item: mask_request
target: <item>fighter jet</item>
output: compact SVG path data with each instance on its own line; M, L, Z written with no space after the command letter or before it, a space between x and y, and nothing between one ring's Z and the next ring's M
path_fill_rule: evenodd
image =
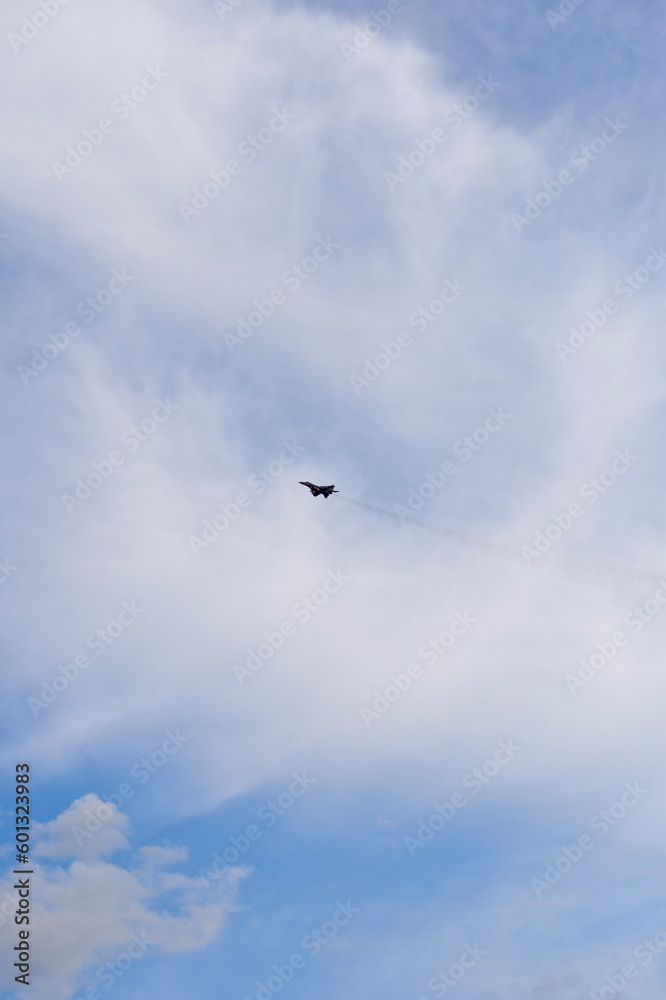
M329 494L340 491L335 490L333 485L329 486L318 486L309 482L300 481L300 485L304 485L310 489L312 495L316 497L322 495L327 498L331 495Z

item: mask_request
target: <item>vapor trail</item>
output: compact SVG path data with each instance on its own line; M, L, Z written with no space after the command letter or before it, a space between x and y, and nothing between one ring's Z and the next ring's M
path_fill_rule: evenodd
M459 530L445 528L429 524L411 516L404 518L394 512L382 507L361 502L340 494L340 498L356 506L369 510L397 521L402 524L411 524L438 535L451 538L468 545L480 548L524 561L517 550L504 546L475 538Z
M502 555L518 562L527 569L550 569L579 581L584 578L586 568L588 577L590 568L608 574L618 575L626 579L630 577L635 581L642 580L652 584L663 583L666 575L631 566L586 553L560 553L556 555L556 561L542 561L531 566L526 562L519 549L479 539L461 531L432 525L413 517L401 517L393 511L374 505L365 503L340 494L340 498L356 506L390 518L402 524L410 524L434 534L456 540L463 544Z

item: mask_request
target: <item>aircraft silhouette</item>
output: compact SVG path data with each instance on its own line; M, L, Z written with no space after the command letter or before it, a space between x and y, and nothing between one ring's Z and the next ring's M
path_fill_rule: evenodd
M327 499L332 493L340 491L335 490L333 485L329 486L318 486L309 482L300 481L300 485L304 485L310 489L312 495L316 497L322 495Z

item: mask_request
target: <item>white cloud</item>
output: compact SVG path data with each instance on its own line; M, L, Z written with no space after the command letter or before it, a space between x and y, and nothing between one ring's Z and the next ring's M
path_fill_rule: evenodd
M59 1000L89 981L99 986L98 973L113 978L113 968L102 971L106 963L127 955L133 961L155 954L178 954L204 948L216 938L233 907L232 900L238 881L249 873L247 869L231 868L215 883L212 893L201 889L199 879L164 870L187 859L188 851L183 847L144 846L137 852L135 864L129 867L98 860L95 855L130 847L121 831L129 830L129 818L116 812L106 826L92 835L98 849L94 854L88 842L82 841L77 858L66 868L33 862L30 883L31 973L32 995L39 1000ZM38 846L33 856L41 858L73 857L77 852L70 847L71 824L83 824L98 811L101 802L95 795L88 795L75 802L54 821L37 827ZM0 935L2 949L11 949L16 932L13 922L3 917ZM12 895L13 876L6 877L0 888L3 900ZM5 987L11 986L11 976L5 973ZM129 960L123 957L119 969Z
M39 212L53 237L91 250L71 306L100 284L113 263L136 273L135 283L99 320L98 342L85 333L27 389L50 414L59 445L23 441L53 467L44 531L26 554L46 567L58 563L67 594L78 593L75 612L32 636L33 694L128 597L143 600L147 615L28 729L27 750L58 765L74 759L94 731L111 747L117 734L164 719L197 720L197 745L184 769L202 760L218 777L205 783L208 806L292 767L313 750L342 761L362 744L381 763L387 753L429 754L446 713L472 712L477 727L485 715L477 691L505 708L504 730L532 729L516 706L516 688L527 682L513 664L510 635L541 616L569 621L561 634L582 624L565 609L564 587L543 576L534 589L521 572L457 549L441 559L409 530L293 499L291 469L207 552L193 559L186 538L246 486L247 476L276 454L291 427L259 441L242 430L245 412L258 408L234 380L234 373L274 365L277 380L305 376L328 406L398 455L400 483L384 480L389 502L404 498L415 451L421 459L413 484L485 416L485 407L460 396L455 384L475 371L490 403L501 393L513 416L503 444L460 470L451 491L481 499L499 476L502 498L481 529L523 544L550 513L576 497L579 485L639 430L641 406L660 389L639 359L634 372L588 349L578 368L563 368L550 347L572 316L596 302L607 276L622 273L616 260L586 265L592 246L581 233L578 282L548 312L525 284L531 265L508 215L555 161L549 129L528 137L499 122L501 87L402 188L390 194L382 175L468 91L435 82L432 62L410 43L381 38L351 68L338 56L337 41L349 29L343 18L298 10L263 13L199 35L147 2L108 19L104 10L78 16L74 43L64 16L50 27L85 54L93 32L104 37L110 59L92 91L84 86L91 62L57 55L58 88L84 95L36 121L29 87L11 113L35 124L21 132L30 147L10 159L5 182L19 206ZM191 319L184 330L169 330L163 343L184 351L172 391L180 409L84 506L65 517L57 496L114 448L126 428L149 412L127 389L122 353L138 351L158 393L163 361L158 342L136 318L139 304L155 316L173 308ZM368 742L357 718L357 707L443 625L440 620L469 603L504 639L472 637L451 662L425 681ZM150 59L168 68L169 78L62 186L48 176L50 159L134 80L148 58L129 27L140 23L153 44ZM438 290L444 277L458 275L470 288L437 332L428 333L356 403L348 376ZM244 690L238 689L230 667L291 613L292 605L338 563L353 580ZM329 230L342 247L288 305L231 357L219 337ZM176 205L280 105L294 110L296 118L201 216L185 226ZM537 306L537 329L524 329L509 343L525 357L546 357L538 376L542 401L532 421L530 393L482 333L496 314L522 328ZM362 491L365 477L343 448L317 455L317 433L296 426L311 452L292 467L294 483L316 466ZM202 378L203 351L215 343L223 356L224 398ZM39 54L37 40L12 71L32 80ZM318 86L293 92L293 65L309 66ZM598 510L590 512L572 544L594 544ZM297 176L305 179L285 232L285 197ZM217 767L233 745L244 765L232 775ZM38 586L55 611L60 600L48 575ZM448 519L449 497L440 496L427 517ZM231 736L219 723L227 711L245 724ZM87 555L93 549L109 569L102 582ZM329 162L346 177L344 189L331 188ZM580 648L597 638L586 611ZM601 400L604 426L584 431ZM556 224L563 199L535 227ZM444 398L461 411L436 419ZM530 460L538 445L544 473L536 476ZM79 256L60 265L71 282ZM130 677L144 697L126 698ZM575 642L550 657L575 656ZM543 659L542 641L524 657ZM73 409L62 410L63 393L74 397ZM284 733L299 733L287 749Z
M130 823L127 816L116 810L114 805L102 801L97 795L90 793L76 801L54 820L44 824L35 824L35 854L41 858L53 859L80 858L90 861L119 850L130 848L126 836L130 831Z

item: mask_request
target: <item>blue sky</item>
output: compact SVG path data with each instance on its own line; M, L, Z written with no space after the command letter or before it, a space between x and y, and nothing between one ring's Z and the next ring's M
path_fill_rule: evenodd
M394 4L141 2L12 4L2 9L5 155L2 166L3 443L2 636L3 668L1 902L12 898L14 764L31 762L34 862L31 987L14 992L11 972L3 971L5 995L41 1000L112 996L268 1000L269 996L409 1000L453 995L463 1000L653 999L664 986L662 647L664 636L663 318L663 9L602 0L556 5L470 2ZM314 501L298 482L335 482L342 495ZM12 953L15 929L0 905L2 955Z

